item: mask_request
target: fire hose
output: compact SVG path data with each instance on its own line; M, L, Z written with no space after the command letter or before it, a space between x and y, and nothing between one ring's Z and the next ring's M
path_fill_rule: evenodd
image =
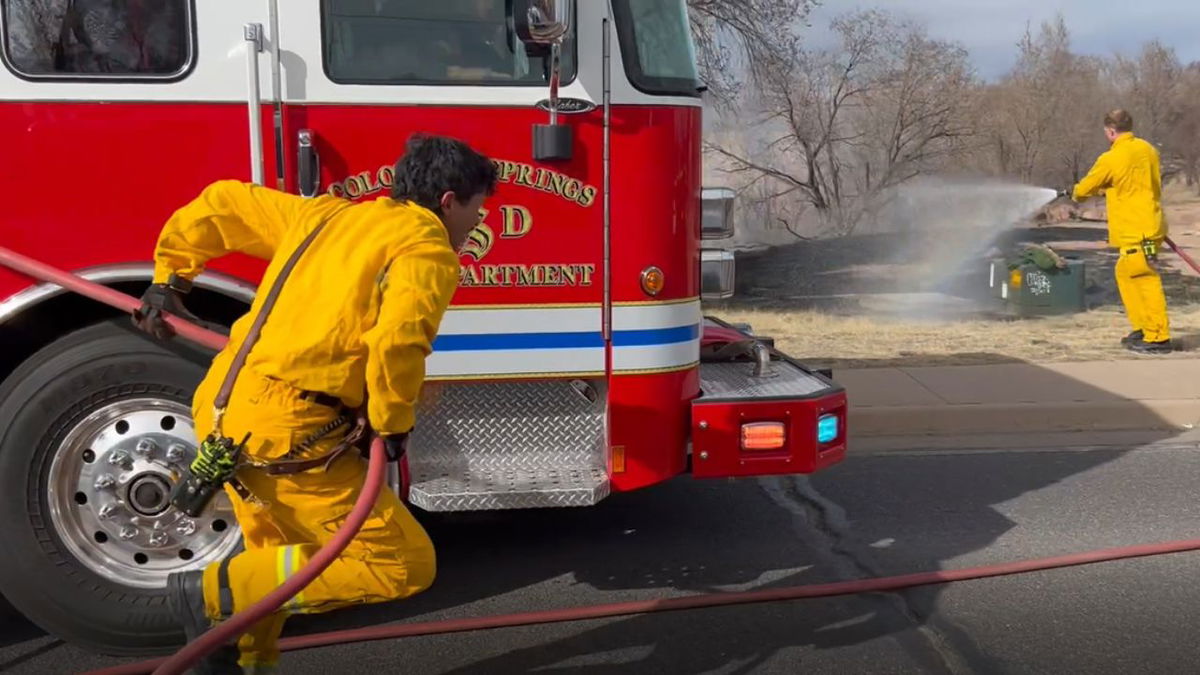
M1019 574L1119 560L1200 550L1200 540L1184 540L1109 549L961 569L738 592L723 592L511 614L393 625L380 625L281 639L280 651L292 651L341 644L636 615L903 590L916 587ZM180 674L213 650L235 638L275 610L319 575L344 548L359 530L382 486L385 462L383 444L377 437L371 447L370 466L364 489L350 516L330 542L316 554L302 570L258 602L210 630L169 658L133 663L95 671L87 675L107 675ZM130 312L141 305L136 299L0 247L0 264ZM170 316L167 320L181 336L211 347L221 347L224 337ZM1200 273L1200 268L1168 239L1167 243Z
M270 615L314 580L337 558L353 539L369 516L382 487L386 473L386 455L382 439L375 437L371 443L368 470L363 489L346 520L326 545L319 550L300 571L257 602L209 630L168 659L155 663L154 675L177 675L186 671L209 653L230 641L235 640L262 619ZM138 309L142 303L133 297L0 247L0 264L40 280L56 284L129 313ZM227 337L168 314L165 320L181 337L216 350L223 348L227 341Z
M1195 271L1200 274L1200 265L1188 254L1181 249L1170 237L1166 237L1165 240L1169 247Z

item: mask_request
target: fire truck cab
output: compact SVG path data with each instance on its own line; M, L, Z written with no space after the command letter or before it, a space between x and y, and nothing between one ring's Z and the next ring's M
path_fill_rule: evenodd
M460 287L427 362L427 380L406 464L393 471L393 487L420 511L449 511L586 506L687 473L699 478L809 473L838 463L846 451L846 395L832 379L776 352L767 341L702 314L702 297L732 294L732 257L718 243L731 233L731 191L701 188L701 97L685 0L0 0L0 185L4 185L0 245L136 296L148 286L156 234L171 213L216 180L236 178L310 197L324 193L359 201L387 195L404 141L415 131L457 136L494 159L501 183L462 253ZM195 452L189 398L213 354L181 341L161 343L133 331L126 316L61 289L0 268L0 524L7 550L0 558L0 591L26 616L53 635L107 654L139 654L170 649L181 640L161 593L167 573L220 561L239 545L238 528L224 497L197 520L171 509L166 496ZM213 262L197 280L188 307L207 321L228 325L247 310L266 261L237 252Z

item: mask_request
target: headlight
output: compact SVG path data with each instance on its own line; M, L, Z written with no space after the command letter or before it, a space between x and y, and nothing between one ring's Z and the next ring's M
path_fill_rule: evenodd
M733 190L726 188L704 188L702 192L702 213L701 234L703 240L729 238L734 235L733 208L735 194Z

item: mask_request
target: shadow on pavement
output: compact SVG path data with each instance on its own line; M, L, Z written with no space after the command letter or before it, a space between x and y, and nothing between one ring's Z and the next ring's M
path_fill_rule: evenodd
M390 607L380 606L338 619L358 624L391 621L526 589L551 580L564 580L552 596L532 595L524 610L569 606L572 586L615 592L604 601L650 598L663 591L692 593L766 588L960 567L956 560L984 551L1016 525L996 507L1118 459L1127 448L1084 452L1032 452L856 458L810 478L779 477L731 482L699 482L685 477L648 491L616 496L589 510L479 514L437 517L429 524L443 565L437 586L424 596ZM915 660L934 672L944 668L917 629L938 622L936 612L941 586L852 600L825 600L635 617L592 626L569 637L518 649L445 672L476 673L552 671L577 673L642 672L652 668L671 672L746 671L783 649L801 647L821 650L860 646L885 636L897 640ZM1031 386L1072 399L1121 398L1041 369ZM1130 424L1155 431L1151 440L1166 441L1180 434L1150 409L1131 411ZM635 662L572 664L582 656L602 652L638 652ZM956 646L974 666L988 671L991 656L972 652L970 636L958 636ZM309 619L304 631L332 629L329 620ZM459 636L465 642L505 639L494 635ZM954 625L937 625L939 632L954 636ZM919 547L894 545L887 542L921 542ZM1067 543L1059 553L1076 552ZM996 554L988 562L1008 559Z
M747 590L961 567L959 559L983 552L1016 526L999 506L1115 460L1129 450L1107 451L853 457L816 476L700 482L685 476L658 487L613 497L589 509L421 515L438 549L439 576L432 590L406 601L289 620L288 634L321 632L386 622L439 619L726 590ZM546 670L571 673L748 671L784 650L866 649L880 639L897 642L925 673L947 669L923 631L929 625L954 638L956 627L938 625L937 606L941 586L912 592L635 617L575 626L581 630L565 637L495 649L508 633L462 635L455 638L467 653L489 644L469 665L421 672L518 673ZM1041 369L1037 387L1057 387L1068 395L1102 396L1085 385ZM41 634L21 621L4 629L2 643L14 647ZM979 670L994 667L988 655L971 653L971 638L961 635L955 646ZM1152 410L1139 412L1143 429L1161 429L1161 441L1178 435ZM623 650L636 655L620 664L579 662L584 655ZM34 655L21 660L50 673L53 664ZM406 658L404 642L390 644L400 662ZM991 562L1010 558L1004 553L994 553ZM303 667L304 656L292 656L292 663ZM1075 552L1068 541L1058 553Z

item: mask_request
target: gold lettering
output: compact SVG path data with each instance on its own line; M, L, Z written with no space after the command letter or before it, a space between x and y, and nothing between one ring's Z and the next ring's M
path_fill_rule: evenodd
M526 164L521 164L519 167L519 174L515 182L519 185L530 187L535 187L532 181L532 175L534 170L533 166Z
M501 159L491 159L492 164L496 169L498 182L511 183L545 192L576 203L584 208L595 204L599 193L598 188L551 169L536 167L530 164ZM392 188L395 183L395 171L393 165L381 165L373 172L368 171L349 176L340 181L331 183L326 190L328 194L340 198L355 199Z
M472 266L462 267L460 274L460 285L467 287L480 285L481 281L478 268L472 265Z
M388 164L380 167L377 173L377 179L379 184L390 189L394 184L394 168Z
M363 171L358 176L359 181L365 186L364 195L368 195L382 190L382 186L376 181L375 175L368 171Z
M532 265L510 264L499 264L495 265L472 265L463 267L460 272L460 287L527 287L592 286L596 266L592 264L542 264Z
M507 160L496 160L497 168L498 180L502 182L511 182L513 176L518 170L518 165L514 162Z
M598 192L597 188L593 186L586 186L582 192L581 197L578 201L581 206L585 207L589 207L593 205Z
M503 218L503 223L501 233L501 238L520 238L529 233L532 227L533 219L531 213L528 208L518 205L504 205L500 207Z
M566 184L570 177L560 173L555 173L552 178L552 182L550 191L557 196L563 196Z

